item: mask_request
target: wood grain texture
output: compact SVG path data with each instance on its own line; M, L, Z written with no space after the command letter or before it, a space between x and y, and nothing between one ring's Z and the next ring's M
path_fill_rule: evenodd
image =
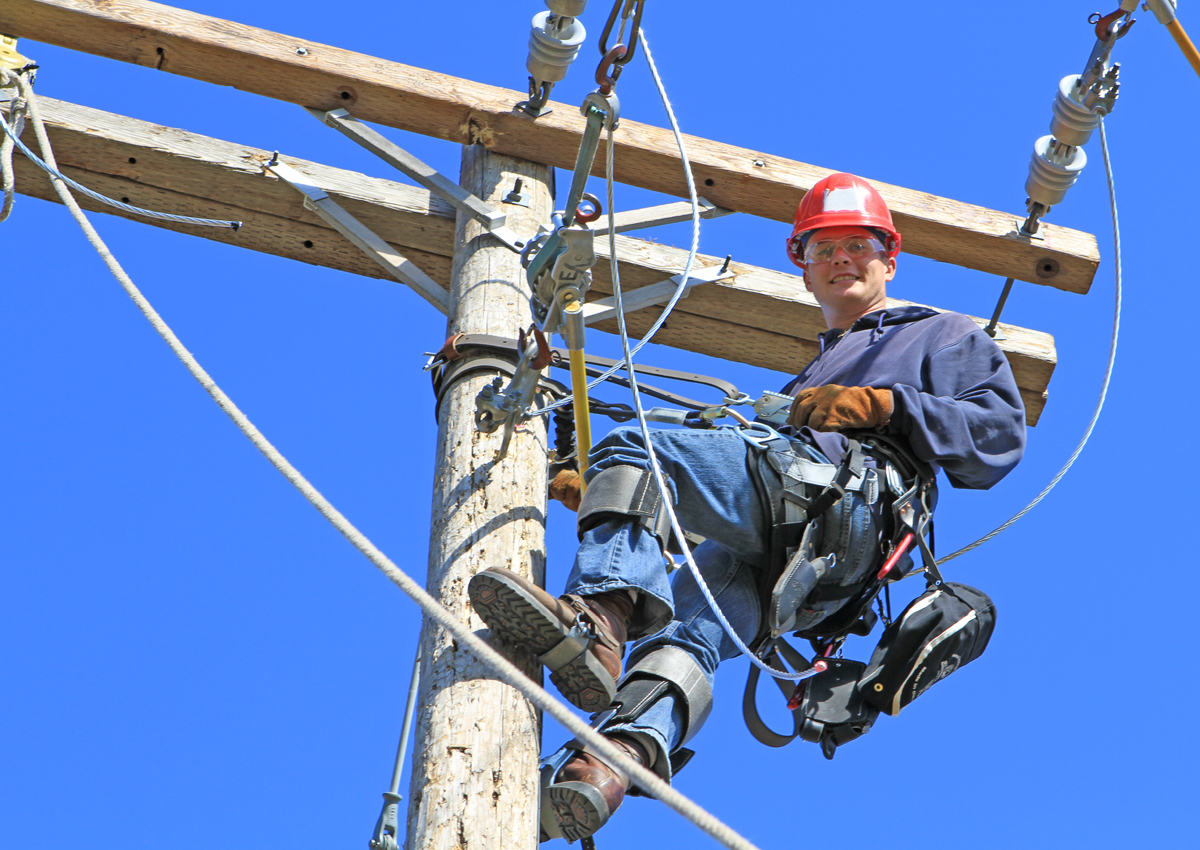
M5 0L0 5L0 32L120 60L323 110L344 107L357 118L462 143L480 143L497 152L566 169L573 168L584 121L575 107L557 103L552 113L535 120L512 107L525 97L522 93L444 75L318 43L141 0ZM1026 240L1016 233L1022 214L1000 212L876 181L894 216L907 252L995 274L1080 293L1087 292L1100 260L1093 235L1044 224L1044 240ZM705 196L720 207L790 223L799 200L817 180L831 173L828 169L689 135L687 143L695 177ZM631 121L621 122L615 171L618 181L681 197L687 193L674 136L668 130ZM596 159L596 174L604 161L603 149Z
M202 217L244 220L240 232L139 219L155 225L306 262L378 278L388 277L370 260L303 206L299 193L262 171L268 152L45 98L41 107L58 158L68 175L99 192L151 209ZM820 309L799 276L733 262L734 280L693 288L656 339L665 344L793 374L816 354L816 336L826 328ZM421 189L285 156L284 160L319 183L340 204L444 286L449 286L454 240L454 209ZM1001 343L1026 400L1028 422L1037 423L1057 357L1051 335L1004 324ZM626 236L617 236L622 279L628 290L662 281L684 270L686 251ZM15 157L18 191L56 201L45 175L22 156ZM595 241L599 257L592 298L610 295L606 237ZM651 307L631 315L631 329L644 334L660 308ZM723 260L701 255L699 266L716 266ZM80 198L87 210L117 211ZM615 321L596 326L615 334Z
M519 691L492 678L491 672L427 618L420 635L423 654L406 846L428 850L461 850L466 847L532 850L538 847L537 796L541 714ZM474 425L475 395L495 374L478 373L447 388L441 405L433 497L427 588L453 614L479 630L484 625L471 609L466 590L470 577L490 566L503 566L543 584L545 579L544 525L547 500L547 450L545 418L536 419L514 435L506 459L493 460L502 434L483 435ZM479 224L463 214L458 220L448 336L454 332L504 334L533 320L518 256L485 235ZM463 149L463 186L496 205L518 176L524 180L531 207L507 206L510 228L528 238L552 209L552 174L544 166L520 162L476 146ZM509 657L537 681L541 667L524 652L508 650Z

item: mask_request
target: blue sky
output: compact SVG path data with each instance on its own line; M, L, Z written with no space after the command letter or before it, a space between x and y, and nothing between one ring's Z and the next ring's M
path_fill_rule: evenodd
M335 533L242 437L177 362L104 269L62 207L22 197L0 232L2 547L0 846L20 848L77 840L96 848L363 847L387 787L419 624L418 609ZM1196 417L1191 243L1199 226L1200 169L1193 157L1200 83L1160 24L1142 12L1117 52L1124 87L1109 126L1123 225L1126 295L1122 340L1106 412L1076 467L1041 506L1000 538L949 566L948 577L984 588L998 603L998 627L986 656L827 761L808 743L770 751L751 739L739 719L745 661L730 661L718 675L716 707L677 786L762 847L882 842L893 848L1193 846L1198 745L1191 566L1195 563L1188 446ZM647 4L645 27L685 132L1019 214L1032 142L1046 132L1058 79L1081 70L1093 43L1086 4L927 3L915 14L886 2L738 8L709 1ZM92 218L116 255L213 376L290 459L401 566L418 576L425 570L435 425L422 355L444 339L444 319L403 287L241 250L102 215ZM1017 283L1005 320L1054 334L1060 360L1023 465L988 494L945 490L937 522L942 553L976 539L1022 507L1051 478L1076 444L1096 400L1109 343L1113 301L1113 234L1097 138L1081 180L1048 221L1098 234L1103 262L1088 296ZM192 0L194 10L490 84L522 88L528 24L539 2L432 4L340 3ZM394 173L295 106L23 40L22 51L40 62L41 94L387 178ZM1003 280L904 254L890 295L988 316ZM632 799L597 839L601 847L717 846L659 803ZM738 215L705 224L700 250L788 272L782 224ZM644 361L723 376L751 394L780 386L788 376L653 346ZM647 70L638 59L619 82L625 118L665 125ZM574 517L557 505L550 511L548 584L561 587L573 555ZM458 146L388 130L389 135L451 176L458 173ZM591 45L554 98L576 105L590 89ZM624 186L616 202L626 209L667 200ZM607 4L594 0L583 20L597 36ZM660 242L686 246L689 233L679 226L653 234ZM588 347L613 356L617 340L593 333ZM1185 3L1180 19L1200 36L1200 17ZM547 751L564 736L548 721Z

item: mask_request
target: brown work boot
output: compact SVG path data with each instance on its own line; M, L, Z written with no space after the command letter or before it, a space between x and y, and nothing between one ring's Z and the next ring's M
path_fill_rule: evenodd
M530 581L504 568L491 568L473 576L467 589L475 611L502 640L530 651L550 670L551 679L570 703L587 712L597 712L607 707L615 695L633 603L630 594L622 590L587 596L567 595L556 599Z
M551 806L558 826L564 838L571 842L590 836L602 827L621 804L631 784L629 776L623 771L611 766L591 751L580 751L560 770L553 783L546 788L543 804ZM643 766L651 766L650 756L641 743L630 737L618 734L606 737L624 750L634 761Z

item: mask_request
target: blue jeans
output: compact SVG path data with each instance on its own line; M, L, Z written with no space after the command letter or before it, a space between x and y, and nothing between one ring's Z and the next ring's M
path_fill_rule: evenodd
M694 553L696 563L723 613L744 643L754 639L760 624L759 573L767 564L772 519L768 505L781 503L783 480L761 459L765 449L753 437L764 432L722 427L714 431L656 430L650 434L661 468L669 480L680 526L708 539ZM585 533L565 592L585 595L621 589L638 590L638 600L630 627L631 638L649 634L630 654L630 664L662 646L677 646L688 652L703 669L711 686L719 662L740 654L702 595L689 568L682 568L671 583L658 541L647 529L631 521L614 519ZM637 720L605 730L643 733L658 743L661 758L681 745L685 720L682 708L672 694L661 698ZM624 464L648 469L648 459L640 428L622 426L596 445L590 456L589 480L606 468ZM878 547L877 524L861 497L847 498L845 517L838 519L837 539L852 539L856 547ZM789 452L802 452L810 459L825 463L829 460L814 448L793 440Z

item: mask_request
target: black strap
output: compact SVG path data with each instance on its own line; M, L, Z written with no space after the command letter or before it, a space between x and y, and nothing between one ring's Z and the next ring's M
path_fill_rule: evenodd
M756 693L761 669L752 662L743 696L743 714L748 730L761 743L776 748L786 746L799 735L803 720L798 708L793 711L793 729L790 735L778 733L768 727L759 714L756 703ZM781 655L796 672L811 668L811 663L791 645L781 638L774 640L760 656L764 663L777 669L782 668ZM803 685L803 680L799 683L772 677L784 696L789 699L796 688Z
M849 439L846 453L832 483L819 494L807 508L807 516L810 521L820 516L845 494L847 488L852 480L864 474L864 456L861 445L857 440Z
M638 374L705 385L724 393L725 398L733 399L740 398L741 394L733 384L718 378L635 363L633 368ZM454 338L453 349L463 356L468 349L481 349L504 354L514 358L517 353L517 340L485 334L461 334ZM702 410L713 405L640 383L638 388L647 395L687 409ZM585 355L587 375L595 377L622 361L591 355ZM565 349L552 348L551 366L565 369L569 368L569 354ZM620 386L629 386L628 379L613 375L608 380ZM448 386L449 382L434 375L435 388Z

